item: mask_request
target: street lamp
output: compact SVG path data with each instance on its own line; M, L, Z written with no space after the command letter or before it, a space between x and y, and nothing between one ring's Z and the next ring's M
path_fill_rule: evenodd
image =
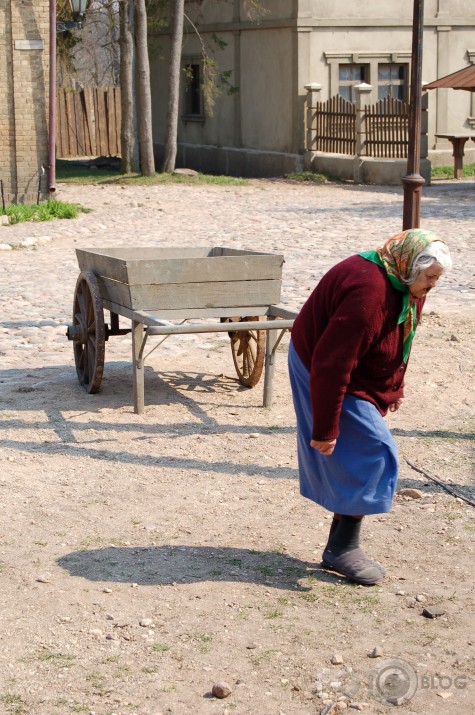
M74 29L81 29L83 23L88 2L88 0L69 0L70 4L73 21L61 21L56 23L56 33L63 32Z

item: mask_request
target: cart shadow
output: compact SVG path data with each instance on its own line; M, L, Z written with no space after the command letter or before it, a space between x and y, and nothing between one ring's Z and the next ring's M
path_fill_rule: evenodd
M108 408L121 408L129 406L133 412L133 386L131 366L128 361L107 362L101 389L96 394L87 394L78 381L75 369L66 365L53 366L27 370L17 369L0 370L0 384L11 387L12 391L26 394L44 392L46 400L50 391L55 390L54 397L55 406L60 409L74 409L78 407L92 411ZM248 392L251 388L242 385L236 377L221 373L217 375L204 371L177 370L173 371L161 371L151 366L146 366L144 370L145 392L145 407L168 405L190 401L189 393L198 395L217 394L228 396ZM260 396L263 383L263 378L254 393ZM68 395L57 392L62 388L68 388ZM95 403L100 400L100 406Z
M265 426L248 422L239 424L237 419L223 421L223 416L216 417L216 402L206 402L206 394L221 394L225 397L250 390L235 379L224 375L215 376L202 372L181 371L157 373L150 368L148 379L149 392L156 394L160 398L146 404L149 414L154 407L181 405L196 421L191 421L183 414L183 420L173 422L154 420L153 424L146 423L142 416L135 416L130 401L132 394L132 380L117 380L107 385L105 391L89 395L79 385L75 372L66 372L63 365L55 369L49 368L25 371L18 370L0 371L0 383L4 383L0 405L7 408L13 405L15 410L39 410L45 413L47 419L37 422L38 427L53 429L62 441L76 442L72 430L76 432L86 429L106 430L110 428L123 432L143 432L142 436L133 438L140 440L166 433L172 438L191 434L268 432L279 433L294 433L294 426L274 425L270 428ZM220 401L218 407L232 410L232 414L247 418L251 411L265 409L260 405L232 401ZM130 406L131 422L106 422L103 418L110 410L122 410ZM63 411L79 413L73 420L64 417ZM11 425L21 429L21 423L15 419ZM253 393L260 398L260 390ZM122 399L122 395L126 395L126 405ZM84 417L83 421L78 420L82 413ZM107 439L94 441L111 441Z
M145 586L215 582L231 582L259 584L280 589L293 589L305 592L311 591L311 581L317 580L333 583L342 577L326 571L317 563L306 562L286 554L245 549L176 545L137 548L111 547L72 552L57 559L58 565L74 577L79 577L95 582L131 583Z

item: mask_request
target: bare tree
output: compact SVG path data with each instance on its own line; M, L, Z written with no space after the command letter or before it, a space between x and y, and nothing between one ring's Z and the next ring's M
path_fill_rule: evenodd
M133 17L133 0L123 0L119 3L120 23L120 67L121 89L121 173L123 174L138 170L135 147L136 141L134 134L134 83L133 79L134 61L134 52L133 29L130 22Z
M145 176L151 176L155 170L153 147L152 116L151 103L150 73L147 36L147 14L145 0L135 0L135 31L137 55L137 89L139 113L140 164L141 173Z
M162 168L162 172L172 172L175 167L177 148L179 97L181 57L183 37L184 9L184 0L171 0L173 12L170 57L169 82L166 130L165 138L164 153L164 158Z

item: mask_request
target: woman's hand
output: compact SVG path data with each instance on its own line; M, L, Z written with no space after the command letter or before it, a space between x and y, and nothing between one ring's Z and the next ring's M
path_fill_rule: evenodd
M391 404L389 407L389 411L391 412L395 412L401 407L403 402L403 398L399 398L396 402Z
M322 455L326 456L330 456L333 452L335 448L337 439L333 439L331 440L322 440L324 441L311 440L310 446L318 450Z

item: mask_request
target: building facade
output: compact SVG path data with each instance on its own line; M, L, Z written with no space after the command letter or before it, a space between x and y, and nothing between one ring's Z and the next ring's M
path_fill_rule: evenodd
M0 65L3 69L0 79L0 177L2 188L2 199L5 204L13 202L35 202L39 196L44 199L47 195L48 126L49 72L49 0L0 0Z
M248 10L251 4L245 0L187 0L186 12L193 24L187 22L182 54L183 69L178 164L216 173L270 176L302 169L306 147L305 118L306 85L318 83L322 88L320 93L322 101L337 94L353 100L354 86L363 82L372 86L369 101L374 102L386 96L409 100L413 12L413 0L360 0L350 3L346 0L261 0L265 11L258 20L249 17ZM459 0L424 0L423 80L428 82L475 62L475 4ZM475 130L475 93L447 90L430 91L428 99L428 155L432 163L451 165L451 144L435 137L439 133ZM157 158L160 162L165 132L169 36L166 30L154 40L159 43L161 58L151 64L152 79L154 138ZM206 114L202 85L206 66L203 62L202 41L208 55L225 74L235 91L225 84L210 116ZM467 147L467 159L475 154Z

